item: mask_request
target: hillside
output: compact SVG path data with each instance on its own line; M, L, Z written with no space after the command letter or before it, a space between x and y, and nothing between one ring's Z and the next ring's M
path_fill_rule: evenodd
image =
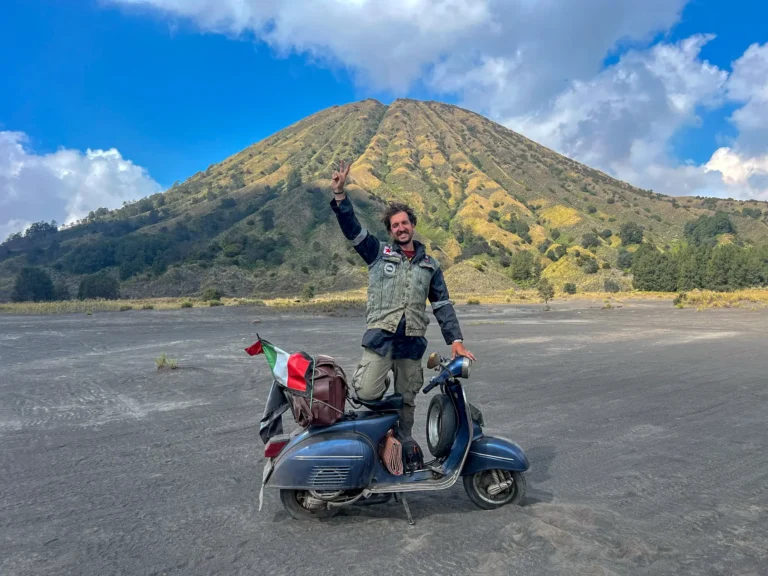
M366 268L342 237L329 207L331 174L341 158L354 161L348 191L365 225L385 236L376 216L386 201L397 198L413 204L419 217L418 236L450 271L448 280L458 285L512 286L526 281L516 254L530 250L535 262L559 289L563 282L573 282L584 289L600 289L607 277L629 287L630 278L616 267L623 244L618 235L623 224L638 224L645 240L666 251L684 239L685 224L720 210L728 214L737 233L720 235L719 242L755 244L768 239L768 207L766 203L684 197L676 198L638 189L560 155L474 113L442 103L401 99L386 107L373 99L323 110L198 173L161 194L136 201L112 212L101 208L76 225L58 230L43 225L0 244L0 301L9 299L15 274L26 264L45 267L75 295L81 277L104 269L121 281L121 294L130 297L192 295L211 285L230 295L298 294L307 283L325 292L362 286ZM598 271L589 270L590 260L596 261Z

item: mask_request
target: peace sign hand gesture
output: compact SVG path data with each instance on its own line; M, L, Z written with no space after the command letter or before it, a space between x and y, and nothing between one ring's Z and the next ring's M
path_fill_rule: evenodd
M339 195L344 193L344 186L351 167L351 163L345 166L344 160L341 160L339 170L333 172L332 179L332 187L333 193Z

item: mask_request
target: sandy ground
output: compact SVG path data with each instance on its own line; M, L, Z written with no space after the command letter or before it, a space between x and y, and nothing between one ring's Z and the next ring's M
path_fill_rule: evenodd
M351 373L360 353L362 318L323 318L242 308L153 311L41 317L0 317L0 575L32 574L262 574L279 575L462 574L485 575L535 574L768 575L768 311L674 309L669 303L635 302L613 310L599 310L602 303L570 302L544 314L539 306L459 307L468 346L479 356L468 385L469 399L483 409L487 431L518 441L530 457L529 496L522 504L487 513L474 507L459 485L448 491L409 497L417 525L409 527L398 504L350 509L325 523L290 520L274 491L267 491L263 512L257 512L263 448L257 433L268 384L266 362L242 352L259 334L285 349L335 354ZM173 372L156 372L154 358L164 351L181 366ZM431 349L447 350L434 324L429 331ZM420 396L417 419L422 438L427 397Z

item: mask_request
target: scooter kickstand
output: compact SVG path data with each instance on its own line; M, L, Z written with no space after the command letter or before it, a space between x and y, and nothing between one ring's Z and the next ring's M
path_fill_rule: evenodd
M401 494L396 494L396 499L401 499L408 519L409 525L414 525L415 523L412 516L405 494L399 493Z

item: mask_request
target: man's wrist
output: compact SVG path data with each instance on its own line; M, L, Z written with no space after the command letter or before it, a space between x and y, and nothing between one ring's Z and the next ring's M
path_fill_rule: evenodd
M458 339L454 339L452 343L454 344L457 343L463 343L463 339L461 338L456 338Z

